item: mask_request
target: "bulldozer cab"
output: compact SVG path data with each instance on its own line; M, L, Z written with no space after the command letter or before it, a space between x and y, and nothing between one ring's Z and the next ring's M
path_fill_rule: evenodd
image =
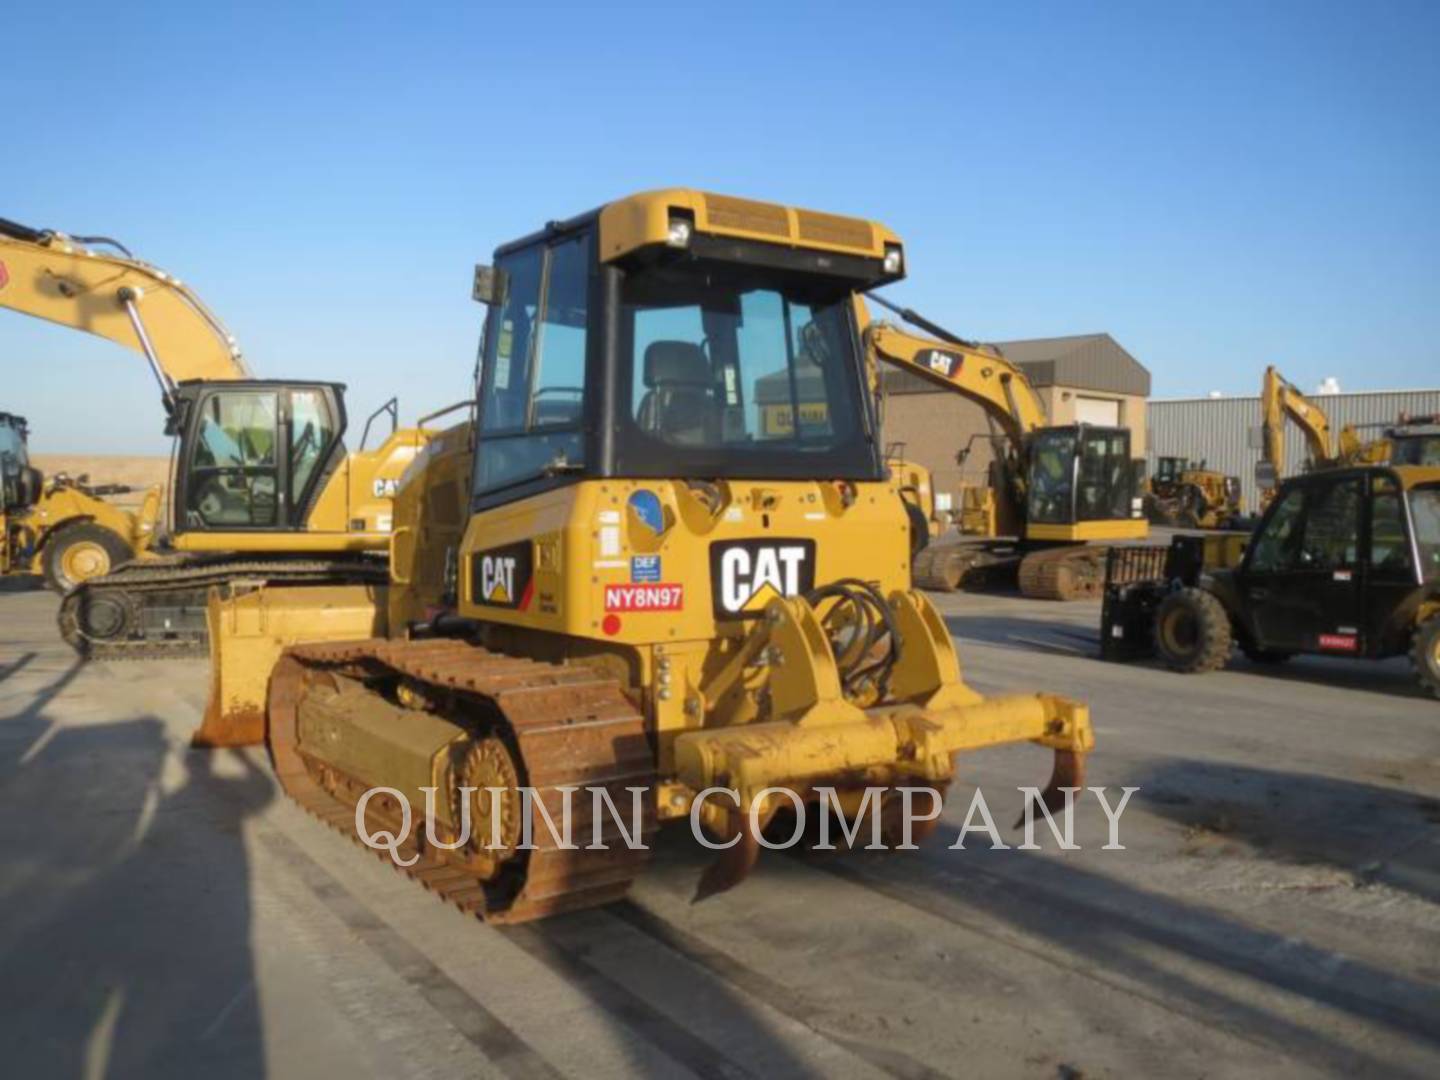
M602 262L594 214L497 250L495 269L481 268L490 309L484 339L473 494L475 509L511 502L586 478L629 477L708 481L740 479L885 479L852 296L887 277L881 261L694 235L677 216L673 244L643 248L627 258Z
M1028 445L1026 512L1027 531L1035 527L1081 527L1088 523L1132 521L1135 517L1140 464L1131 459L1130 431L1122 427L1105 427L1081 424L1041 429L1033 434Z
M342 437L346 423L342 384L268 381L184 382L177 387L170 428L179 437L172 505L176 532L237 531L283 532L304 530L310 506L326 476L344 456Z

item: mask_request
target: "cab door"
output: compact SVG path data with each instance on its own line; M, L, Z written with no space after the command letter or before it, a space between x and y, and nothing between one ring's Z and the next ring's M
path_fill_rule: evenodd
M1365 615L1363 648L1367 655L1381 656L1403 651L1409 646L1408 623L1392 624L1397 608L1413 594L1420 582L1404 505L1405 494L1393 474L1377 473L1370 477L1368 542L1366 562Z
M1365 485L1364 476L1353 475L1338 478L1318 477L1290 487L1264 523L1251 548L1241 583L1253 633L1261 647L1298 651L1359 654L1363 613L1361 540Z

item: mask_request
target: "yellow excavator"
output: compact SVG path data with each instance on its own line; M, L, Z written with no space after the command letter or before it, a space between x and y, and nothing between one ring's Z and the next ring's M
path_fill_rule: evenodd
M393 398L367 420L359 452L347 455L342 439L348 425L341 383L254 379L233 336L187 285L106 237L77 237L0 220L0 306L106 338L143 355L160 387L168 434L176 438L165 520L148 543L133 548L134 559L74 583L63 599L58 619L63 637L85 656L104 657L203 655L206 648L205 601L211 587L228 590L277 581L385 581L394 487L429 435L421 429L400 429ZM384 415L389 417L392 431L376 450L364 450L372 422Z
M395 831L403 870L452 904L494 920L520 921L615 900L644 869L656 825L689 817L726 851L701 881L700 896L736 883L753 865L766 830L819 800L855 820L878 807L887 828L904 818L905 786L944 791L956 752L1028 740L1056 754L1047 806L1078 779L1093 737L1086 706L1059 696L1027 692L985 699L964 683L951 637L933 605L911 585L908 523L897 481L888 475L866 370L862 293L904 275L900 239L871 221L674 188L620 199L502 246L475 277L474 296L488 306L475 420L438 434L408 473L397 497L388 586L268 586L211 600L214 689L205 727L239 741L267 740L282 787L308 811L354 836L358 824ZM788 418L767 426L758 400L778 374ZM549 830L578 789L578 846ZM430 831L403 828L406 805L419 810L431 788Z
M1078 424L1048 427L1043 405L1021 369L1007 360L998 348L962 339L907 308L901 308L872 293L868 298L934 337L917 337L883 321L870 324L864 333L872 361L896 366L979 404L999 431L989 485L961 493L960 541L931 544L915 556L915 579L924 588L948 591L964 586L1016 581L1025 596L1063 600L1097 596L1102 588L1108 542L1146 539L1149 528L1141 507L1142 460L1132 459L1129 428Z
M1273 365L1264 372L1261 396L1262 428L1262 457L1256 468L1256 482L1261 491L1261 510L1268 506L1283 475L1286 422L1291 420L1301 429L1306 443L1305 471L1342 467L1385 464L1419 466L1440 465L1440 417L1401 415L1394 424L1362 425L1345 424L1332 438L1332 425L1326 412L1281 375ZM1367 440L1360 435L1361 427L1383 427L1381 436Z
M1348 427L1333 439L1328 414L1285 378L1271 365L1266 368L1262 382L1261 403L1262 425L1262 453L1255 472L1256 483L1261 492L1261 511L1268 506L1283 475L1285 464L1285 439L1287 422L1294 422L1304 436L1306 448L1305 470L1334 467L1348 456L1353 457L1359 453L1361 444L1353 429Z

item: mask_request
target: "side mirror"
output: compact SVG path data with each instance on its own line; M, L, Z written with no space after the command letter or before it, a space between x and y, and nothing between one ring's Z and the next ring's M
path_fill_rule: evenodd
M1278 471L1273 463L1265 461L1257 462L1254 479L1257 486L1261 491L1272 491L1278 486Z
M477 263L475 267L472 291L472 297L476 302L490 306L499 306L503 304L508 290L508 273L502 269Z
M23 508L33 506L40 498L43 487L43 475L37 468L27 465L21 467L18 473L16 484L16 490L18 501L18 506Z

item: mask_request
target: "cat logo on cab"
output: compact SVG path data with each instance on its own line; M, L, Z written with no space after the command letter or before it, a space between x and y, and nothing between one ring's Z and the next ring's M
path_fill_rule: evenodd
M812 590L815 578L815 541L802 539L777 539L761 541L753 540L714 543L710 549L711 578L715 617L721 619L759 616L773 596L794 597Z

